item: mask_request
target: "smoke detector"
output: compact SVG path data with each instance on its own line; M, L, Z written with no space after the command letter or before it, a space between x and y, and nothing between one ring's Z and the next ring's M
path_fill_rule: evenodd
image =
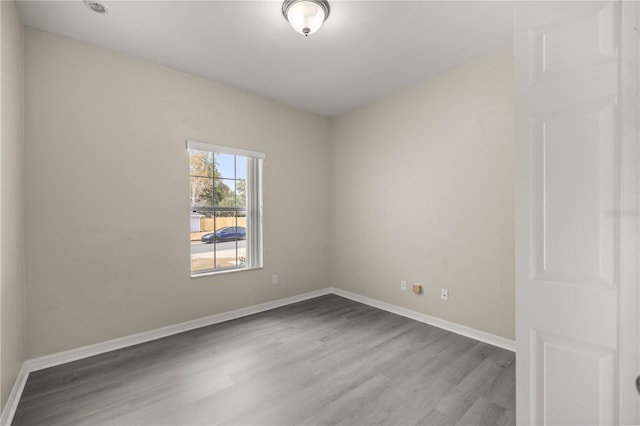
M103 4L97 1L85 0L84 0L84 4L90 9L95 12L100 14L104 14L108 13L108 8Z

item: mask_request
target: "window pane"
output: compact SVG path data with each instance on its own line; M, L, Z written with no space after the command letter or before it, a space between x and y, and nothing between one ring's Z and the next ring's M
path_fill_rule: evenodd
M214 171L213 153L209 152L194 150L190 150L190 172L191 176L214 177Z
M238 266L247 266L247 250L246 246L247 240L247 228L246 211L239 211L236 216L238 229L239 240L237 243L237 262Z
M237 156L236 159L236 179L242 179L246 180L247 178L247 161L248 161L247 157Z
M195 177L190 177L190 184L191 206L213 206L212 196L213 194L213 179L209 178Z
M217 197L218 203L217 205L229 207L232 207L236 205L235 194L235 181L231 179L217 179L215 189Z
M235 156L227 154L219 154L215 154L216 166L219 172L219 177L228 178L235 179Z
M213 248L201 240L207 238L206 236L214 230L214 221L212 217L207 217L207 213L195 211L191 213L191 231L190 235L191 255L191 270L196 273L214 269L214 255Z
M242 179L237 181L235 186L236 190L236 205L240 207L246 208L246 198L247 200L246 194L247 184L246 179Z

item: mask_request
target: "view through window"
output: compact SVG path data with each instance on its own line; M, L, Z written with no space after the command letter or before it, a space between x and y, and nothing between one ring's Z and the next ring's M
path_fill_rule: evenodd
M205 144L189 142L190 174L190 198L191 202L190 221L191 271L192 275L197 275L228 270L261 267L261 178L261 154ZM251 155L238 155L247 153Z

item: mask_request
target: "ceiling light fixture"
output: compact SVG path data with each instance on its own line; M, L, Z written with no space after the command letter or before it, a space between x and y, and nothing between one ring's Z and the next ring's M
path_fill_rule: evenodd
M329 15L330 9L328 1L324 0L284 0L282 7L282 13L296 31L306 36L317 31Z
M105 5L101 3L96 1L84 0L84 4L93 11L100 14L104 14L108 13L108 9Z

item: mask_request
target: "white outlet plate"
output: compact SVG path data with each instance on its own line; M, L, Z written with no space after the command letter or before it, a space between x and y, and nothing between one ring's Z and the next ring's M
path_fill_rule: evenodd
M273 274L272 277L272 284L278 284L278 276L277 274Z
M407 289L407 281L405 280L401 280L400 284L400 288L402 291L406 291Z
M448 301L449 299L449 294L448 289L441 289L441 293L440 297L442 301Z

